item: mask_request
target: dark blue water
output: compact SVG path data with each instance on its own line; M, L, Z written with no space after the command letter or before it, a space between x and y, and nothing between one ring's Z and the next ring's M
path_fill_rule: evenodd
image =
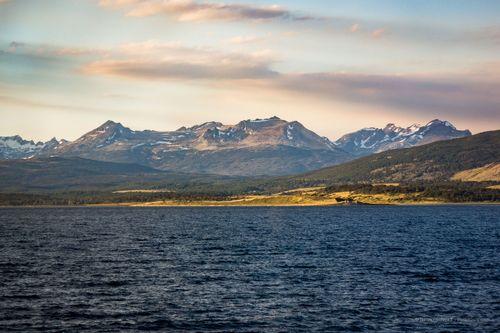
M400 207L361 207L304 208L114 208L18 209L0 209L0 331L154 331L251 332L298 331L473 332L500 332L500 206Z

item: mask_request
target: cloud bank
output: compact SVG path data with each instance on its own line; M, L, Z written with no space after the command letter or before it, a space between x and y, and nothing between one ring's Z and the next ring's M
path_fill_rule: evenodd
M153 58L134 60L106 60L93 62L85 66L84 72L93 75L117 76L137 80L202 80L205 84L226 82L231 89L242 90L251 90L258 95L260 89L279 94L286 93L314 97L322 100L341 101L377 108L388 108L396 110L433 114L437 113L461 116L478 116L498 119L500 112L500 81L497 75L484 76L481 71L438 75L377 75L327 72L309 73L294 73L280 72L273 69L274 61L272 57L229 54L197 50L183 50L182 53L190 55L177 58L168 57L166 61ZM490 73L495 69L491 66Z
M104 7L119 8L123 8L127 10L127 16L138 17L143 17L159 15L165 15L173 17L179 21L191 21L195 22L210 21L231 21L254 20L270 20L274 19L289 20L307 20L312 19L312 17L296 14L280 6L258 6L246 4L238 4L207 2L199 2L191 0L102 0L98 3Z
M319 33L347 34L357 38L368 38L375 40L388 38L402 44L416 43L423 44L431 44L437 47L441 47L445 44L451 44L460 45L466 43L495 47L500 46L500 26L496 25L472 30L466 26L460 29L452 28L442 25L424 25L407 22L389 22L358 17L326 16L315 14L306 15L278 5L262 6L250 4L228 3L213 1L179 0L98 0L101 7L124 11L126 16L140 18L154 16L165 16L180 22L252 22L277 21L286 22L309 21L307 29L314 29Z
M133 80L144 81L160 80L190 83L197 81L205 85L237 91L243 91L257 98L262 93L280 95L301 96L324 101L343 102L360 105L375 110L391 110L411 114L453 116L472 119L478 117L500 122L500 65L496 63L467 72L443 74L399 75L392 74L380 75L328 72L304 73L285 72L276 70L276 59L273 54L266 51L256 52L252 54L226 53L209 48L196 48L183 46L177 43L160 43L152 41L126 44L106 49L59 48L55 47L33 45L16 42L10 44L12 54L30 52L37 56L49 56L59 58L80 60L80 73L86 75L116 77ZM40 53L42 48L47 54Z
M166 61L146 61L142 60L136 61L119 60L117 61L112 60L106 61L92 62L84 68L84 72L88 74L101 75L112 75L130 78L153 80L163 79L174 80L178 79L193 80L210 80L214 81L225 80L260 79L274 76L278 74L267 67L267 66L249 63L224 62L215 64Z

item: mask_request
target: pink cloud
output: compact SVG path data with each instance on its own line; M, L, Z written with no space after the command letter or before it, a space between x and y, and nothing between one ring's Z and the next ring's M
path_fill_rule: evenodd
M383 37L386 33L386 29L382 28L378 29L377 29L373 31L372 31L371 35L372 37L377 39Z

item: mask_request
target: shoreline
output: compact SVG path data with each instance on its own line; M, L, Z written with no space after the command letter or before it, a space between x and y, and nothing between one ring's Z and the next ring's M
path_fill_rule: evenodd
M345 204L341 203L333 204L247 204L249 205L241 204L181 204L131 203L124 203L114 204L108 203L80 205L29 205L7 206L0 206L0 209L25 208L232 208L270 208L274 207L279 208L310 207L336 207L383 206L399 207L422 206L500 206L500 202L421 202L423 203L416 202L412 203L361 203Z
M79 200L64 202L40 202L32 201L20 202L16 205L5 205L0 207L46 207L50 208L65 207L156 207L287 207L314 207L369 206L429 206L446 205L450 206L465 205L500 205L500 201L482 201L472 202L468 201L458 202L443 198L422 195L418 192L412 193L358 193L354 191L343 191L327 192L324 187L312 187L308 188L302 188L271 194L238 195L215 198L200 198L192 197L170 198L151 198L139 201L135 198L110 199L106 198L92 197ZM117 202L109 202L115 200Z

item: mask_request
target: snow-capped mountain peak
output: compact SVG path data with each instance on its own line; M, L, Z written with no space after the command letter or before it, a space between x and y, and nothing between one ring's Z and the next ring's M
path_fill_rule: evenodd
M177 131L187 131L196 132L205 130L212 129L223 126L223 124L219 122L210 121L212 122L207 122L202 124L196 125L193 126L188 128L184 127L182 127Z
M392 123L387 124L384 128L367 128L344 136L335 142L337 146L357 156L367 155L392 149L405 148L426 144L436 141L463 137L471 135L470 131L466 130L462 131L458 130L449 122L436 119L429 122L424 126L414 124L406 128L400 127Z
M426 127L435 126L443 126L448 127L454 130L457 130L455 126L449 122L448 121L444 121L437 119L435 119L426 124Z
M383 130L385 132L398 132L402 130L404 130L400 127L399 127L392 123L390 123L386 125ZM376 128L375 130L377 130Z
M53 149L62 144L66 143L66 140L61 140L61 142L54 138L46 142L36 142L36 143L32 140L26 140L18 135L12 136L6 136L0 137L0 159L22 159L31 157L36 155L43 151Z
M23 139L18 135L14 135L16 136L0 137L0 146L2 147L14 149L23 149L25 150L30 149L34 149L38 146L44 144L42 143L36 143L33 141L28 141Z

